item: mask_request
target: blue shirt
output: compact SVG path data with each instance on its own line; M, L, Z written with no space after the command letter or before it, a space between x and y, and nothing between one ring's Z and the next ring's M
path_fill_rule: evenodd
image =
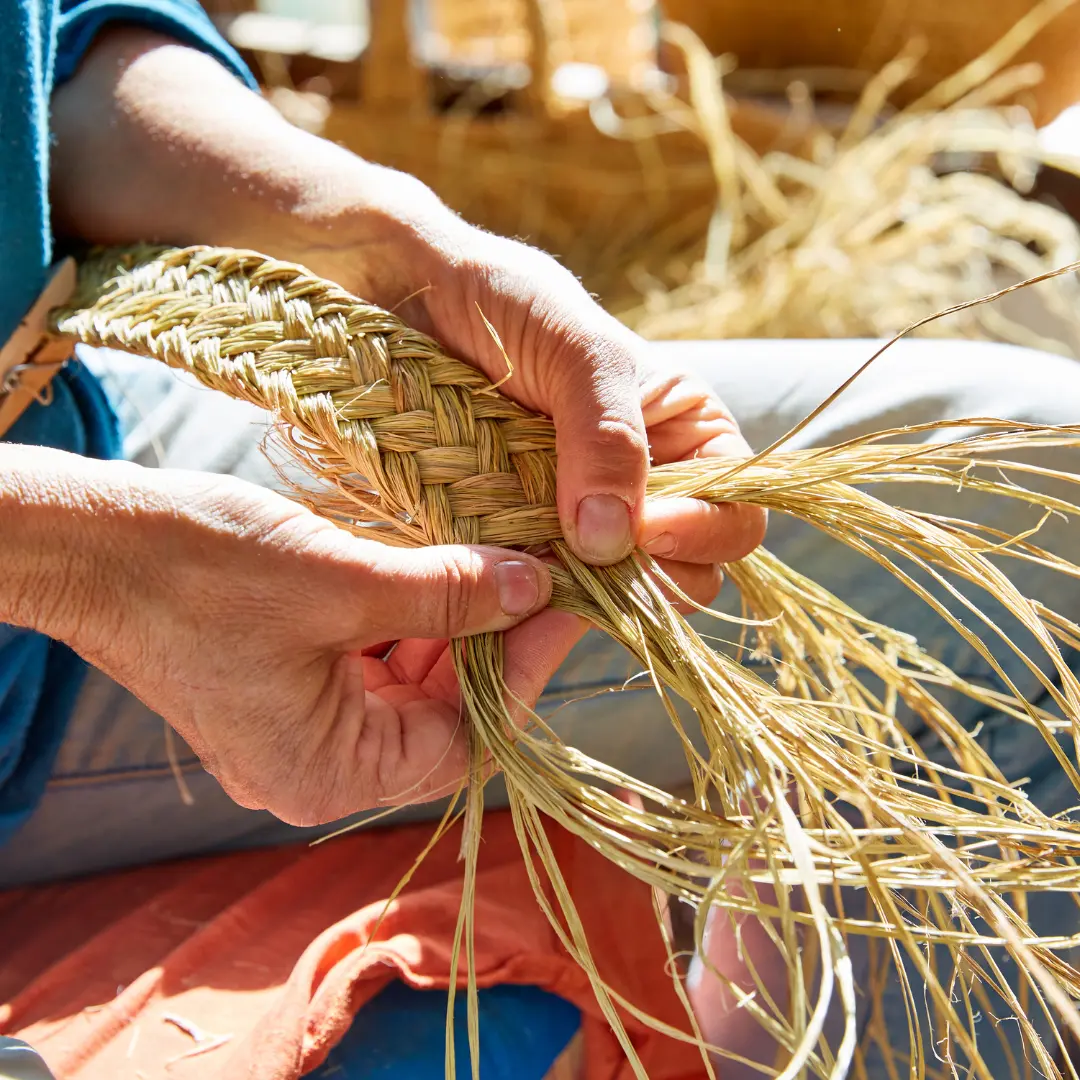
M71 76L98 31L108 22L137 23L212 54L253 87L251 75L193 0L5 0L0 8L0 343L6 340L42 289L54 254L48 200L50 99L54 88ZM71 650L36 633L0 624L0 845L27 819L42 795L82 680L85 665ZM52 405L31 407L6 436L8 441L43 445L101 458L118 457L120 449L116 420L100 387L86 370L73 362L55 379Z

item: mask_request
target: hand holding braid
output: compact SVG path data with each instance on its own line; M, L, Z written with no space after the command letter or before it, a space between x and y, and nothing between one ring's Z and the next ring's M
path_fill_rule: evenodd
M557 460L556 504L562 535L579 559L598 565L614 564L638 544L665 562L664 569L693 594L711 600L719 584L719 563L735 561L752 551L762 539L766 517L758 507L733 504L714 506L687 498L646 505L644 495L649 463L663 464L700 456L748 456L749 450L732 415L706 384L686 371L654 362L652 348L600 308L570 274L548 255L511 240L482 233L449 213L426 215L421 239L407 233L381 252L374 275L370 257L362 262L346 247L305 249L297 257L305 266L399 316L405 323L435 338L449 353L477 366L506 396L555 420ZM489 322L503 344L496 341L479 313ZM507 379L507 356L513 372Z
M379 504L362 508L342 494L341 518L383 519L382 535L400 548L345 533L292 502L240 483L101 464L84 465L136 513L95 514L94 533L112 553L107 563L124 572L107 575L82 610L93 617L61 616L43 629L67 641L173 723L235 800L302 825L331 820L371 806L432 798L458 783L466 770L466 733L447 638L512 627L504 638L506 683L516 698L531 705L583 629L578 617L545 606L552 590L547 572L533 556L475 545L541 545L560 536L554 446L563 435L496 391L487 375L438 351L434 343L379 310L314 282L294 267L239 252L170 252L128 279L134 288L155 276L153 298L144 293L129 318L82 312L80 337L144 351L197 371L202 380L276 408L310 432L332 427L350 435L309 449L334 474L377 478ZM677 376L648 385L659 453L699 447L713 427L707 406ZM712 598L722 510L701 505L700 571L670 563L683 588L698 602ZM547 387L538 357L572 359L564 331L537 335L519 376L531 386ZM605 429L576 419L597 442L579 452L576 478L636 484L633 461L606 477L595 465ZM681 501L673 499L659 530L681 537ZM323 375L340 368L340 388L328 396ZM119 279L111 299L123 305L124 279ZM308 370L319 388L303 393ZM596 375L598 401L607 384Z
M459 781L465 764L456 684L446 654L446 637L509 628L546 605L551 589L549 573L539 560L516 552L457 546L402 550L351 536L282 496L231 478L92 460L40 448L0 444L0 522L8 552L0 598L0 619L36 629L66 642L171 722L239 804L266 809L294 824L314 824L388 801L422 800ZM548 671L519 663L514 686L524 698L536 698ZM405 639L385 662L388 639Z

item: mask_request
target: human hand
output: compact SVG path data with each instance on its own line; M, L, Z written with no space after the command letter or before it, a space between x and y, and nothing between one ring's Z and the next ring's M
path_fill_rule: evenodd
M640 545L697 605L713 601L722 581L721 564L742 558L761 542L767 517L760 508L736 504L714 505L690 498L644 501L648 466L696 457L746 457L751 453L729 411L705 383L689 372L658 362L656 350L603 311L568 272L547 255L519 243L486 234L454 217L407 177L393 184L392 206L374 239L365 217L365 243L349 244L348 210L336 214L331 243L313 243L296 255L301 261L397 314L484 370L493 381L504 379L509 356L513 372L500 391L555 420L558 456L557 500L564 537L578 556L595 565L615 562ZM583 624L557 612L546 612L523 629L522 638L542 650L545 660L564 656L583 632ZM500 340L495 341L480 313L492 324ZM382 182L372 178L369 191Z
M697 456L743 456L749 451L725 405L694 376L655 363L653 349L602 311L569 273L546 254L466 225L415 178L365 162L341 148L294 128L207 57L143 31L123 28L102 35L74 79L54 99L54 219L70 234L117 244L140 239L246 246L301 263L400 315L497 380L506 374L504 356L480 317L481 311L498 333L515 368L502 391L555 420L559 453L558 504L563 532L572 549L587 562L610 564L641 544L694 601L708 604L721 584L720 565L749 553L762 539L766 519L759 507L714 506L688 498L644 503L647 466ZM551 672L584 630L579 619L549 609L530 621L507 654L507 662ZM408 673L382 672L409 685Z
M555 668L536 648L517 649L518 623L546 606L551 588L548 569L532 556L491 548L443 547L404 551L352 536L283 497L231 478L86 460L53 451L0 446L0 516L9 557L0 591L0 619L32 627L66 642L163 716L184 738L233 799L301 826L325 822L377 805L428 800L455 788L467 771L465 727L446 638L506 629L508 688L522 701L533 704ZM388 641L399 642L389 658L384 658Z

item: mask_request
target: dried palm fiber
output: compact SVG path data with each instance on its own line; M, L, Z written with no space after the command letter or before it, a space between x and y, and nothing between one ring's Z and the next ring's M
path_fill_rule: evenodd
M804 129L812 135L810 153L752 148L739 134L725 83L738 84L731 56L715 59L687 28L667 23L664 36L685 61L687 94L645 93L652 115L618 119L615 108L596 109L606 131L652 149L653 187L663 186L663 146L678 131L692 132L708 150L713 176L713 199L688 202L686 214L633 243L623 243L618 262L583 267L587 282L627 324L648 338L851 337L889 335L943 307L1080 258L1080 230L1067 213L1028 197L1040 166L1048 163L1075 173L1076 163L1044 151L1027 110L1011 103L1021 91L1039 88L1044 73L1036 63L1006 67L1034 39L1044 44L1076 23L1075 0L1045 0L1035 5L990 49L898 111L889 106L894 95L921 74L922 45L916 40L866 84L846 123L829 129L820 119L807 83L775 73L792 100L787 139ZM998 339L1074 355L1080 354L1080 290L1072 278L1058 278L1010 305L972 310L961 317L922 328L923 334ZM829 15L812 4L800 17L815 24ZM790 61L802 39L792 34L783 56ZM670 187L682 183L673 164Z
M627 646L647 673L685 745L695 795L684 801L565 746L546 722L507 697L501 674L501 635L482 635L453 643L470 741L471 778L435 833L464 811L465 884L458 941L471 962L472 895L488 766L502 770L535 895L567 949L579 959L637 1075L644 1075L620 1017L630 1014L676 1037L701 1043L691 1014L683 1033L658 1023L607 989L596 970L542 823L550 818L665 894L699 905L697 936L709 907L758 918L788 967L783 994L769 989L750 963L747 986L730 988L779 1049L763 1075L841 1077L861 1062L851 946L868 939L898 979L911 963L927 989L904 984L913 1036L910 1076L924 1076L943 1045L969 1076L994 1080L978 1050L977 1013L993 1003L1014 1019L1030 1059L1046 1076L1078 1076L1062 1050L1066 1034L1080 1035L1080 973L1066 961L1071 938L1037 936L1025 920L1028 895L1080 889L1080 824L1042 814L940 702L938 689L957 691L1041 732L1067 781L1080 791L1080 778L1069 747L1080 740L1080 685L1059 647L1080 645L1080 624L1018 593L998 564L1015 558L1076 577L1080 569L1039 547L1037 532L1046 515L1080 513L1076 503L1031 488L1048 475L1065 485L1080 483L1080 475L1022 464L1031 449L1080 448L1080 426L1046 428L982 418L922 426L946 433L939 443L902 443L896 430L822 450L784 451L779 445L745 462L695 460L652 469L649 496L749 502L802 519L885 567L931 605L1001 675L1005 691L969 683L922 650L913 638L871 621L762 550L726 570L742 594L757 653L775 667L775 683L708 645L666 599L643 552L605 570L582 565L561 540L554 504L554 426L507 399L482 375L391 315L292 265L249 252L190 248L104 254L82 266L80 295L55 321L58 332L91 344L137 352L194 373L204 384L269 409L280 421L284 445L321 486L297 489L297 497L344 528L400 546L472 541L522 548L545 544L559 557L552 603L586 618ZM951 485L1031 504L1031 528L1014 538L973 522L930 517L891 506L866 490L878 482ZM1018 692L988 641L1028 663L1055 708L1035 707ZM931 762L900 720L903 709L920 718L950 752L947 764ZM977 590L1009 611L1030 638L1030 647L992 622L962 590ZM673 704L675 694L692 707L706 750L698 751ZM476 985L470 984L470 1044L477 1063ZM839 1036L824 1031L825 1013L838 1002L843 1021ZM944 588L945 602L917 581L920 570ZM637 796L629 806L612 785ZM918 1036L923 1011L931 1030Z

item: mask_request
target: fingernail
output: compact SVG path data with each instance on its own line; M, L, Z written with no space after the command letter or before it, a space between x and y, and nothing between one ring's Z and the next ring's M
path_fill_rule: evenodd
M506 615L515 616L525 614L534 608L539 600L540 588L536 569L530 562L507 560L495 565L494 574L502 610Z
M632 548L633 540L631 533L630 512L625 502L616 496L608 494L596 494L585 497L578 505L577 518L577 538L580 549L592 558L602 562L614 562L628 555Z
M665 532L657 535L644 545L644 550L653 557L660 558L668 558L674 554L676 547L676 541L673 534Z

